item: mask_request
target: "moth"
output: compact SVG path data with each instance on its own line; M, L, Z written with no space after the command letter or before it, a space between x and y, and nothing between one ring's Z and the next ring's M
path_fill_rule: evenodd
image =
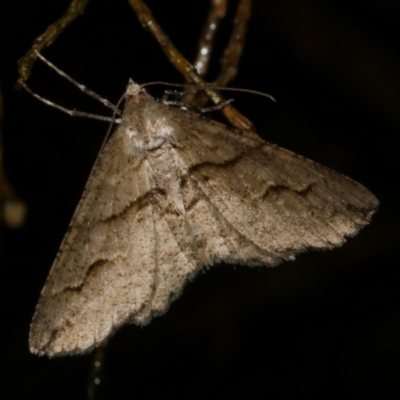
M31 326L30 349L33 353L51 356L84 353L99 345L118 328L128 323L146 325L153 317L163 314L182 291L186 283L205 267L221 262L252 266L261 265L272 267L309 249L330 249L341 245L369 222L379 203L370 191L347 177L294 153L271 144L255 136L203 117L191 109L185 110L156 101L138 84L131 82L127 89L125 106L120 124L99 155L41 294Z

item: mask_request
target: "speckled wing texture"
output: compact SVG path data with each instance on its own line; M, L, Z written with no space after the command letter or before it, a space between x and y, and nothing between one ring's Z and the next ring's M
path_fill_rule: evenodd
M352 180L314 162L257 138L202 117L192 111L185 111L159 103L141 90L128 98L121 124L105 146L98 158L43 290L31 325L30 348L32 352L52 356L86 352L102 343L111 333L126 323L147 324L153 317L164 313L175 298L180 295L186 283L202 269L218 262L273 266L308 249L328 249L338 246L368 223L378 204L377 199L365 188Z

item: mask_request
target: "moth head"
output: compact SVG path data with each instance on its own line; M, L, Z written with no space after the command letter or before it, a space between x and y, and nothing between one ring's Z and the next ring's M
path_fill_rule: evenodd
M128 96L136 96L142 91L142 87L139 84L135 83L130 77L129 81L125 94Z

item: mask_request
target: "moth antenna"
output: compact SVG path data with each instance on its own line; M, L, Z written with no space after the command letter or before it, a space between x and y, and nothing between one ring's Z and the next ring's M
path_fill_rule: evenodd
M141 85L142 87L154 85L162 85L174 87L182 87L191 90L200 91L206 88L223 91L232 91L248 93L257 95L268 98L274 102L276 102L276 100L273 96L263 92L250 89L240 88L230 88L218 86L214 86L210 83L206 83L205 85L196 85L173 83L161 81L152 81L154 82L149 82Z

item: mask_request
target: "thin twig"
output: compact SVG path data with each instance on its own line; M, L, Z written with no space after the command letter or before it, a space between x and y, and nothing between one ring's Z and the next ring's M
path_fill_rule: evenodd
M234 25L230 39L222 60L222 70L218 77L212 84L216 86L225 86L236 76L240 59L243 51L247 29L247 25L251 15L252 0L240 0L238 6L234 20Z
M87 392L87 400L93 400L98 398L104 388L104 367L108 342L105 342L94 350L91 363L91 368L89 377L88 381Z
M35 51L41 52L45 48L53 44L58 37L78 16L82 15L89 0L72 0L63 16L48 27L45 32L36 38L28 51L18 62L19 78L16 86L20 86L21 82L25 82L31 74L31 71L37 57Z
M232 32L228 44L221 61L222 67L218 77L213 82L212 87L221 86L226 86L229 82L233 80L237 73L240 59L243 52L247 28L247 24L249 20L251 12L251 0L240 0L236 12L234 19ZM196 96L192 96L189 100L198 107L202 107L207 102L207 98L203 94L199 94Z
M225 17L227 8L227 0L210 0L211 3L209 12L202 30L198 45L197 54L193 62L194 65L199 75L205 77L206 73L207 73L215 41L216 34L222 19ZM203 92L199 93L198 90L196 93L186 94L182 101L201 107L205 105L210 100Z
M199 40L198 45L198 51L193 63L199 75L203 77L206 75L211 57L213 44L214 44L215 36L221 21L226 16L227 0L211 0L211 6Z
M1 129L0 132L0 222L4 222L9 228L19 228L24 224L27 211L27 206L23 201L19 199L10 183L9 182L4 168L2 136ZM0 129L3 116L3 101L2 92L0 86Z
M137 15L140 22L145 29L149 30L156 39L169 60L188 82L198 85L205 85L203 79L198 75L196 70L194 67L175 47L154 18L149 8L140 0L128 0ZM245 130L252 129L252 123L234 108L230 104L221 111L234 126L240 129ZM225 100L219 93L211 89L207 88L205 90L206 95L217 105L224 102Z

